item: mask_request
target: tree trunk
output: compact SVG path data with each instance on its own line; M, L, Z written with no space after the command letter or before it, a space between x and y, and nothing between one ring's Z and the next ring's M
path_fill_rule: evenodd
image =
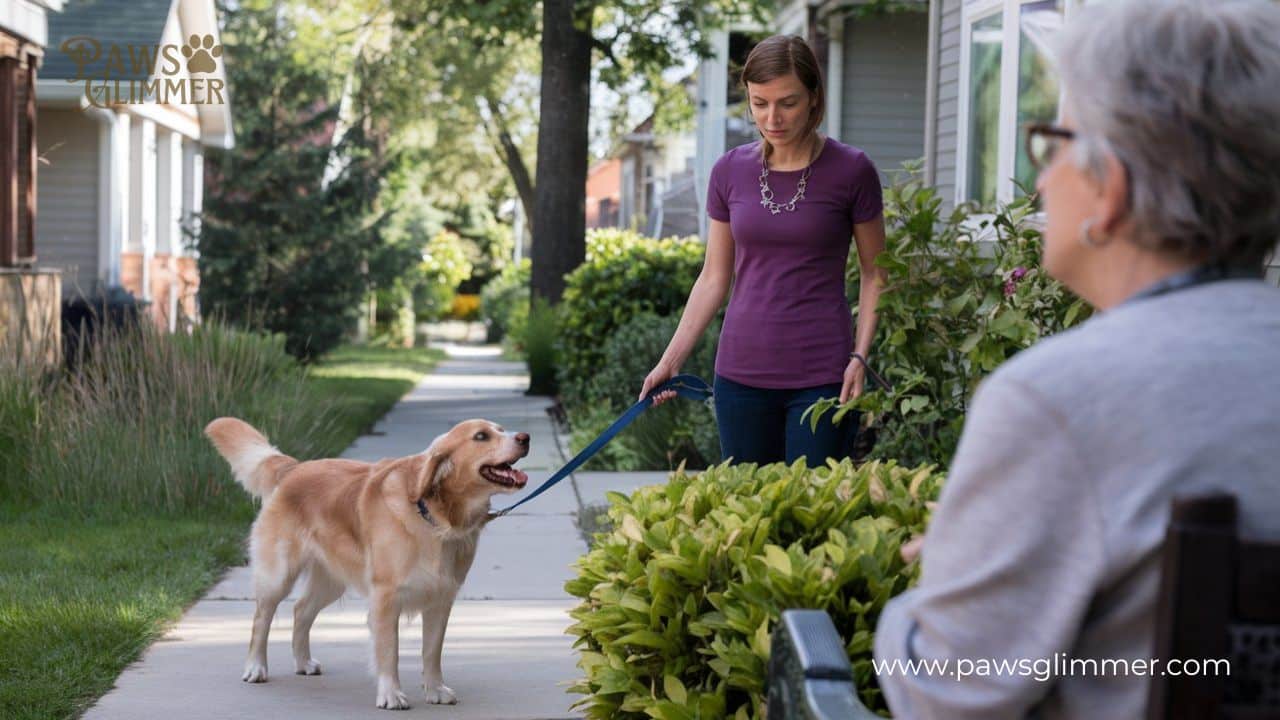
M511 137L505 117L497 103L487 93L483 98L490 116L493 120L499 154L503 159L515 185L524 211L527 229L531 232L533 228L532 221L535 209L535 188L519 148Z
M540 111L531 257L532 261L531 290L533 297L543 297L553 304L559 303L565 286L564 275L578 266L585 259L585 189L588 153L589 86L592 50L590 21L591 3L579 0L543 0L542 60Z

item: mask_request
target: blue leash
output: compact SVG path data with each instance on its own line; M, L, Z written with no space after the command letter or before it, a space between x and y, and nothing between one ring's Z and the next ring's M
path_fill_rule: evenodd
M565 478L602 448L646 409L651 406L651 400L657 394L673 389L681 396L694 400L705 400L712 396L712 389L705 381L695 375L681 374L673 377L650 391L643 400L638 401L599 436L533 492L515 504L490 514L491 519L504 516L523 504L535 498Z

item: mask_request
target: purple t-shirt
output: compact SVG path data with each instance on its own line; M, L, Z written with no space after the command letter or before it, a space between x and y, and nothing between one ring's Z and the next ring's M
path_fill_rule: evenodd
M863 151L829 138L813 163L804 198L791 210L773 214L761 204L761 157L759 141L727 151L711 169L706 212L712 219L729 222L733 239L735 280L718 345L714 372L730 380L758 388L799 388L842 382L852 345L852 320L843 280L854 224L874 220L882 211L881 185L874 165ZM786 204L794 195L802 171L770 170L768 180L775 203Z

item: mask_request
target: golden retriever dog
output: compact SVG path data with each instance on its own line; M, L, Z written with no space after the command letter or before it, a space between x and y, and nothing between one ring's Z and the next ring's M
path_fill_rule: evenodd
M311 655L309 634L317 614L352 587L369 599L377 708L406 709L410 706L401 688L398 670L398 633L401 614L422 614L423 680L427 703L456 704L456 694L443 683L440 652L451 608L475 556L478 535L490 518L490 499L494 494L511 493L525 486L528 476L511 465L529 453L529 435L509 432L491 422L479 419L465 420L435 439L422 454L370 463L339 459L300 462L281 453L250 425L233 418L219 418L204 429L247 492L264 499L250 537L250 558L256 607L249 651L242 679L253 684L267 681L267 637L276 609L300 577L306 576L306 586L294 608L292 648L297 674L320 675L320 665Z

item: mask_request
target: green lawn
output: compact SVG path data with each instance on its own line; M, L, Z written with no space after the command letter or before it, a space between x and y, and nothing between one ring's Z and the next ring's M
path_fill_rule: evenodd
M0 603L0 718L73 718L112 686L117 674L214 582L223 568L243 561L244 521L126 518L77 522L59 514L29 513L21 517L0 510Z
M74 718L111 687L119 673L215 582L227 566L244 562L243 540L250 520L244 511L221 516L177 517L140 511L86 518L55 504L20 509L0 499L0 623L0 719ZM443 356L436 349L340 348L311 369L307 385L341 403L340 425L348 444L369 428Z
M443 356L443 351L435 348L419 349L358 347L346 346L333 351L311 369L310 380L319 392L337 399L341 407L346 409L343 420L353 439L366 432L425 374L430 371Z

